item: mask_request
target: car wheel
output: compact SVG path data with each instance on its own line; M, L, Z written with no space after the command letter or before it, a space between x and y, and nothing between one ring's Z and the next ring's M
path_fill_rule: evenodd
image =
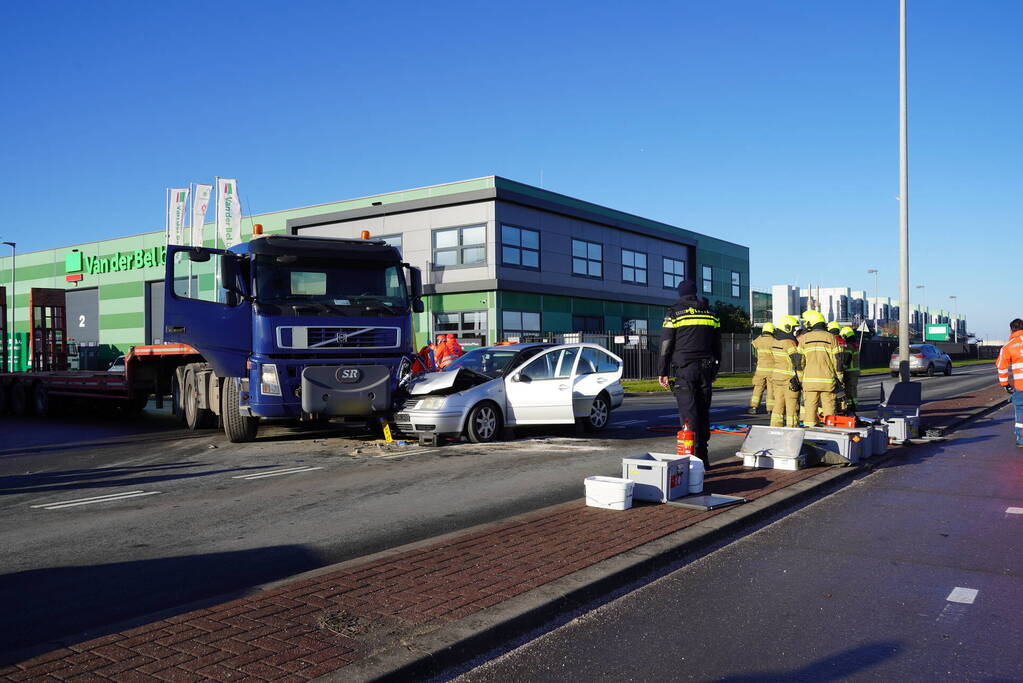
M502 428L502 419L499 410L495 404L490 402L482 402L474 407L470 412L467 421L466 432L470 441L474 443L485 443L497 440Z
M949 363L947 363L943 373L946 376L950 376L952 373L952 365L950 361Z
M610 405L606 394L600 394L594 400L591 406L589 415L583 419L583 424L585 429L590 432L600 431L606 427L609 421L610 413Z
M926 371L926 375L929 377L933 377L935 374L935 369L933 363L928 365Z

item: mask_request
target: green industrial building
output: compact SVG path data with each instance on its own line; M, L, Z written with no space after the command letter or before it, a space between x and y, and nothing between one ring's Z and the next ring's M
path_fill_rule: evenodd
M749 247L491 175L481 178L249 216L243 220L243 238L249 239L254 224L262 224L264 232L356 238L365 230L401 249L404 259L423 271L427 309L416 318L417 347L437 333L455 332L466 344L486 344L563 333L658 333L665 307L675 300L675 287L682 278L694 278L702 295L749 310ZM131 236L17 254L14 324L18 351L29 331L28 309L30 287L67 289L67 334L103 362L137 344L162 342L165 232L161 230ZM12 256L0 257L0 284L11 294ZM204 244L213 246L215 229L212 222L203 226ZM199 288L212 291L212 276L200 277Z

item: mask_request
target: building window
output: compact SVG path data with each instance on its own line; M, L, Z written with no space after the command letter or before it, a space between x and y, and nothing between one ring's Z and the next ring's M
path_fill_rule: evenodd
M538 231L506 225L501 225L501 234L502 264L512 266L533 269L539 269L539 247L540 235Z
M433 258L434 267L467 266L481 265L486 263L486 225L481 225L435 230L433 234L434 241Z
M733 271L731 273L731 296L737 298L741 296L740 290L741 280L740 273Z
M375 238L382 241L387 245L395 247L398 251L400 256L402 252L402 234L395 234L393 235L388 235Z
M703 274L703 292L708 293L713 293L713 274L712 267L707 266L703 266L702 270Z
M624 331L636 334L648 334L648 320L644 319L628 319L624 321Z
M686 277L686 264L684 260L668 258L663 258L663 287L674 290Z
M647 285L647 256L645 253L622 249L622 278L623 282Z
M572 275L583 277L602 278L602 244L572 239Z
M541 330L541 314L537 312L513 311L503 311L502 316L503 337L505 341L524 341L539 338Z
M435 313L434 324L435 335L453 333L463 345L486 345L487 311L463 311L461 312L453 312Z
M572 315L572 328L574 332L599 332L603 331L603 316Z

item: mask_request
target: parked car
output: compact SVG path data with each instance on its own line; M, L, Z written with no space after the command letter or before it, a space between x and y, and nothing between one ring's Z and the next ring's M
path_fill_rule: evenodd
M520 344L482 347L467 353L442 372L428 373L412 381L409 388L411 397L395 418L395 427L403 433L419 436L465 437L476 443L493 441L501 438L503 426L563 424L579 423L589 431L599 431L608 425L611 411L621 405L624 394L620 381L623 370L622 359L594 343L560 344Z
M930 344L915 344L910 346L910 374L925 374L932 377L938 370L948 377L952 371L952 361L949 356ZM899 356L897 352L891 355L889 370L892 377L897 377L899 373Z
M114 360L108 368L107 372L118 372L122 373L125 372L125 355L120 355Z

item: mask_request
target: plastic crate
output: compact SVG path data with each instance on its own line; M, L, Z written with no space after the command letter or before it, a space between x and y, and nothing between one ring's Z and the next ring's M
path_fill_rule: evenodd
M689 456L681 457L674 454L646 453L622 459L622 477L634 481L633 500L664 502L688 495L689 467L690 469Z

